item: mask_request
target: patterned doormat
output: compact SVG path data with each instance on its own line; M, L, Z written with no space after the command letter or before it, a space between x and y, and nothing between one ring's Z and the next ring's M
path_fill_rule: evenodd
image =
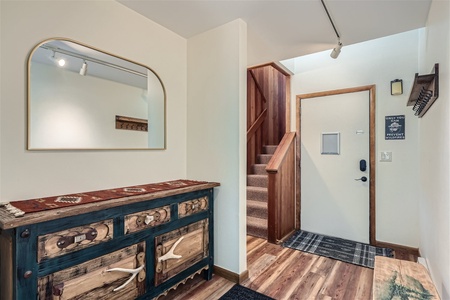
M226 293L218 300L275 300L272 298L264 295L258 292L252 290L243 286L236 284Z
M321 235L300 230L283 243L283 246L306 252L339 260L349 263L358 265L374 269L375 256L380 256L393 257L393 250L389 248L385 248L377 247L366 244L338 238Z

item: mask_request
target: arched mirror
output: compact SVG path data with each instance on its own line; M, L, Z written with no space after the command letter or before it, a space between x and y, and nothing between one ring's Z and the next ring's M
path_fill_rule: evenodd
M159 77L148 67L94 48L72 40L62 39L52 39L40 43L32 50L28 62L28 150L89 149L165 149L165 89Z

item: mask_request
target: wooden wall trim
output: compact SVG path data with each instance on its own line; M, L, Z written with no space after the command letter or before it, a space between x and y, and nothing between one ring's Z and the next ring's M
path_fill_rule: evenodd
M249 66L248 70L256 69L268 66L271 66L277 70L281 73L286 76L290 76L294 74L286 68L284 66L274 62L270 62L272 63L267 63L250 67Z
M300 227L301 199L301 175L300 171L301 145L301 100L305 99L350 93L369 91L369 131L370 135L369 140L369 164L370 168L369 189L369 234L370 244L376 245L376 198L375 191L376 184L375 180L376 172L376 130L375 123L376 117L375 113L376 103L376 85L368 85L364 86L325 91L296 95L296 119L297 141L297 149L296 154L297 158L296 183L298 187L296 195L296 202L298 210L297 215L299 229Z
M412 247L395 244L391 243L385 242L376 241L375 245L378 247L390 248L394 250L400 250L408 253L415 256L420 257L420 253L419 248Z
M214 265L214 273L219 276L224 278L235 283L240 284L244 281L249 278L249 274L248 270L246 270L240 274L238 274L218 266Z
M295 164L296 151L295 134L293 131L285 134L281 142L267 166L266 170L268 173L268 241L271 243L279 243L289 236L295 230L296 220L295 212L296 210L296 204L295 197L296 193L295 174L296 169Z

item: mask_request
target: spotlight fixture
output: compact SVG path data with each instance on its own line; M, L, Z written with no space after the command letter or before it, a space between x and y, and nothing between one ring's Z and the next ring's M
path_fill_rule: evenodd
M392 81L391 82L391 95L401 95L403 92L402 80L400 79L396 79Z
M58 65L62 67L64 66L66 62L65 61L62 57L61 59L58 59Z
M56 57L56 53L54 50L53 53L52 59L61 67L63 67L65 65L66 61L62 58L58 58Z
M321 0L321 2L327 15L330 22L334 30L338 40L337 46L333 49L330 55L333 59L336 59L339 55L343 46L343 45L340 40L340 36L334 24L327 8L324 2L324 0Z
M88 68L86 61L84 61L81 68L79 72L80 75L85 76L87 72L87 66Z
M339 55L341 51L342 46L343 46L341 42L339 40L337 46L333 49L330 55L333 59L336 59Z

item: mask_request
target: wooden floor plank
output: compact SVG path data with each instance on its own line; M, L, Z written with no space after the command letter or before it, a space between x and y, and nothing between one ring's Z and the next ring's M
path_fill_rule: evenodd
M245 286L279 300L295 299L304 300L351 300L355 299L362 300L372 300L372 285L374 273L373 269L358 266L296 250L269 243L265 239L247 236L247 266L250 277L241 284ZM158 299L163 300L217 300L235 284L214 274L212 281L205 281L202 276L198 275L164 297ZM396 258L413 261L418 258L405 252L395 251Z
M310 272L310 270L318 258L318 256L310 255L307 253L300 253L302 254L298 260L294 264L290 265L278 280L277 280L275 289L268 295L276 299L281 299L290 297L290 296L303 279L306 274Z
M270 267L277 258L277 256L268 254L263 254L262 256L255 261L254 266L250 269L249 270L249 281L252 281L260 275L269 267Z
M316 299L323 284L325 279L325 278L317 273L309 272L303 276L301 281L298 285L289 295L285 295L283 299Z

